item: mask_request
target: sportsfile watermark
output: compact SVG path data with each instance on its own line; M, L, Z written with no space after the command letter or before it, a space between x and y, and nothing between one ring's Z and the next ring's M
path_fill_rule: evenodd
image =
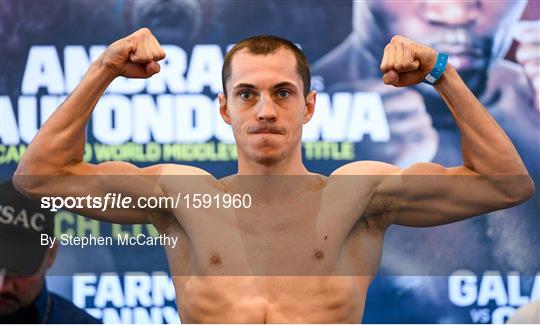
M516 271L525 276L535 276L540 268L540 260L532 258L535 250L527 246L527 236L516 236L520 231L533 230L538 219L523 213L536 210L539 193L518 208L493 211L485 219L475 218L451 225L418 228L400 226L403 219L415 223L422 214L424 225L434 225L449 213L437 203L418 202L419 197L454 195L464 198L469 206L478 206L478 197L489 195L503 198L494 205L518 192L527 179L522 175L465 176L427 175L337 175L325 177L318 175L239 175L217 180L207 175L123 176L62 176L56 177L26 176L20 181L32 184L40 191L48 183L52 191L42 199L43 207L59 211L54 218L54 231L36 242L49 246L66 246L74 261L67 269L53 270L57 276L75 272L108 272L116 269L151 272L168 266L166 255L173 257L171 274L182 276L192 274L193 267L198 267L206 275L247 276L375 276L381 269L385 275L400 276L448 276L460 268L479 274L490 268L503 272ZM0 223L30 225L41 220L26 213L17 213L5 208L0 213ZM377 195L382 179L397 189L395 197ZM486 236L493 240L493 248L485 249ZM478 181L489 186L480 190L473 189ZM461 213L462 207L449 204L448 209ZM24 259L23 252L12 252L17 258ZM249 209L227 209L227 207L249 207ZM133 207L149 207L144 210L133 210ZM101 210L84 209L88 206ZM114 222L99 222L103 219Z
M41 198L41 208L55 212L61 209L95 209L104 212L108 209L176 209L182 206L189 209L227 208L250 208L252 203L252 199L250 194L234 194L224 193L220 194L196 193L189 193L185 194L179 193L175 196L161 196L139 197L135 198L119 193L108 193L103 196L94 196L90 195L82 196L68 196L64 197L56 196L46 196Z

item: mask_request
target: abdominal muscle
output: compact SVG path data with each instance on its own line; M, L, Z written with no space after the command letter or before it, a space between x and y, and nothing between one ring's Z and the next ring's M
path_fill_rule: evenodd
M177 302L181 319L185 323L285 323L359 323L362 317L367 289L372 277L368 276L185 276L183 277L173 277L177 293Z

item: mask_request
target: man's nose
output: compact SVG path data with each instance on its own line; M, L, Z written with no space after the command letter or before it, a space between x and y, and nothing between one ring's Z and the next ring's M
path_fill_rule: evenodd
M482 4L481 1L461 0L450 1L424 1L422 10L424 13L424 18L433 24L444 25L454 27L467 27L475 23L479 16Z
M277 109L275 104L273 100L267 96L261 96L261 99L258 106L257 115L257 119L260 121L265 121L274 122L277 118Z

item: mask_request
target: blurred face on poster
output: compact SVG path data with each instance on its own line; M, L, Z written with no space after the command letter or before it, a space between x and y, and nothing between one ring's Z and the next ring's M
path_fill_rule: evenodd
M479 0L475 1L463 0L429 1L384 1L370 2L369 6L377 23L382 23L389 35L399 34L414 39L419 40L439 51L449 53L452 60L452 64L460 70L471 70L485 68L492 57L504 55L512 39L512 26L521 16L526 5L526 1L495 1Z
M165 1L161 0L159 1L137 1L133 3L133 18L136 26L143 27L148 27L157 38L162 42L169 42L179 44L193 41L202 27L202 13L201 4L194 0L181 0Z
M260 164L270 165L278 163L290 156L296 150L300 150L302 130L303 124L308 122L312 116L315 97L313 92L304 97L304 92L302 79L298 73L296 67L297 62L294 53L281 47L274 52L266 55L254 55L245 50L241 50L232 57L232 73L226 84L227 90L227 98L220 96L222 116L225 122L231 125L238 146L239 158L243 157Z

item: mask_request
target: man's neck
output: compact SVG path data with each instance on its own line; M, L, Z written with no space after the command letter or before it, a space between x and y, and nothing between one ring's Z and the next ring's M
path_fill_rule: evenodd
M298 151L289 157L273 164L262 164L249 159L240 152L238 152L238 175L309 175L310 173L304 165L301 158L301 151Z

